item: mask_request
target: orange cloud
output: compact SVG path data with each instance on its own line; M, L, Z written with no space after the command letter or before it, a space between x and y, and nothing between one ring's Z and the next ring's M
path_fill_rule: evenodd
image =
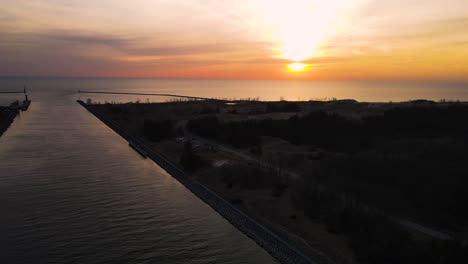
M5 0L0 11L0 75L110 76L131 77L221 78L240 79L468 79L468 10L468 2L462 0L396 1L346 0L293 0L275 3L265 0L214 1L202 3L189 0L157 1L132 0L91 2L56 0L37 2L22 0ZM285 66L295 61L311 65L304 72L289 72ZM407 13L408 5L418 6Z

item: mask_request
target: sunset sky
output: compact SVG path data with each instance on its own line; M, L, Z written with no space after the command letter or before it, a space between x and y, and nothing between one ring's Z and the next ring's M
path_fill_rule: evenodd
M289 0L285 1L263 0L118 0L49 0L45 1L1 0L0 17L0 76L85 76L263 79L395 79L468 80L468 0L395 0L391 1L349 0Z

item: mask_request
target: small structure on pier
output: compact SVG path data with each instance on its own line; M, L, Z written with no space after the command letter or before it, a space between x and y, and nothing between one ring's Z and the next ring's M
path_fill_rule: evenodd
M20 108L23 111L27 111L27 109L28 109L31 102L28 98L28 96L26 90L26 86L24 86L24 91L23 89L24 96L24 100L21 105Z

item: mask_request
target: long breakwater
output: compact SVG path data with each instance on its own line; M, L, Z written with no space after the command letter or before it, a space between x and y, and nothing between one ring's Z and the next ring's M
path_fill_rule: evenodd
M7 130L15 118L18 113L18 110L16 109L3 109L5 110L0 110L1 111L3 111L0 113L2 116L1 115L0 125L0 136Z
M199 198L211 207L238 229L262 247L283 264L314 264L318 262L312 259L293 246L294 243L289 241L285 238L280 237L260 223L247 215L220 196L185 173L179 166L174 163L163 154L155 151L147 146L141 139L132 136L123 130L114 122L106 118L99 112L91 108L81 100L76 101L123 138L139 147L146 152L147 156L165 170Z

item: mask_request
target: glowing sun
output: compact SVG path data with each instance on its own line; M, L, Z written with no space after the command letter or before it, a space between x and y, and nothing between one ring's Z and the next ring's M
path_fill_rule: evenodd
M307 67L309 65L297 62L293 63L292 63L288 65L288 69L291 71L296 72L304 71Z

